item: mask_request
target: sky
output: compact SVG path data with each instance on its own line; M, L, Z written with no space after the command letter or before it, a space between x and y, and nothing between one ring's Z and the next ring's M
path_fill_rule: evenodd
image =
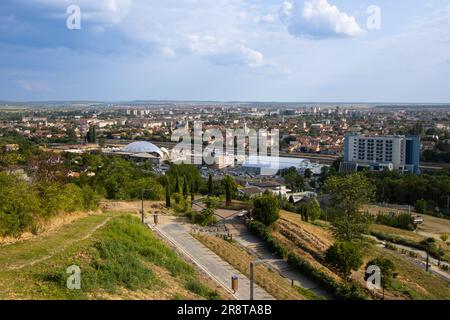
M0 100L15 101L58 100L87 100L108 101L141 100L264 101L297 102L413 102L450 103L450 0L284 0L8 0L0 0ZM80 19L74 13L72 4L80 9ZM80 29L72 28L80 21Z

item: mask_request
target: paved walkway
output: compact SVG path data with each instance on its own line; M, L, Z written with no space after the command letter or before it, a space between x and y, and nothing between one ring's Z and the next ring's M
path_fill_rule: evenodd
M318 296L330 300L334 300L335 297L315 282L308 277L294 269L288 262L281 259L269 249L263 240L249 232L243 221L235 217L240 211L221 209L218 215L216 211L216 214L219 218L220 222L224 224L232 235L234 240L253 254L262 260L267 260L265 264L275 272L279 273L282 277L286 278L287 285L291 285L293 279L296 286L309 290ZM201 206L193 208L196 210Z
M415 248L393 243L389 244L401 249L413 252L419 255L420 258L414 258L400 252L388 249L385 245L385 241L380 240L373 236L370 237L378 242L379 247L389 251L405 258L409 260L422 269L426 270L426 258L427 254L425 251ZM448 282L450 282L450 274L443 270L438 267L438 260L430 256L429 257L429 272L439 277ZM450 266L447 262L440 262L445 265Z
M189 225L180 222L170 217L161 217L160 224L156 227L149 225L149 227L160 233L160 235L170 242L182 253L191 260L201 269L226 289L230 292L231 284L231 280L232 276L237 275L239 279L239 288L237 292L232 295L239 300L248 300L250 296L250 286L249 279L221 258L190 235L190 229ZM255 300L273 300L274 298L264 290L255 284L254 295Z
M233 239L248 250L263 260L268 260L266 264L272 269L288 280L290 283L293 279L295 285L309 290L318 296L320 296L326 299L332 300L335 298L331 294L322 288L308 277L292 268L290 264L287 262L278 258L266 245L261 239L247 231L244 225L245 231L241 229L240 233L233 235Z

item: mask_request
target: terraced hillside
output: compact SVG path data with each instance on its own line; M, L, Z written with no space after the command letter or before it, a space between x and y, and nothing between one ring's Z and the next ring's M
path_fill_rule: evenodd
M386 292L386 299L450 299L450 286L448 282L432 274L426 272L418 266L414 264L412 260L405 256L383 248L379 246L375 243L371 243L366 249L364 263L362 267L351 275L352 280L365 290L364 272L366 263L371 260L378 257L385 257L390 259L395 265L398 276L394 279L393 284ZM315 222L314 224L302 221L300 215L285 211L280 212L281 217L276 223L275 227L271 229L271 234L278 242L303 259L309 262L316 269L324 272L338 283L344 281L336 272L325 263L324 258L326 250L331 246L334 241L329 226L326 222L320 221Z

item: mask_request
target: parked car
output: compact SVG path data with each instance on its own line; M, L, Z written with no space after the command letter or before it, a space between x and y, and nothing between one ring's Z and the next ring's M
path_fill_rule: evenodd
M414 216L414 223L418 225L421 224L423 224L424 221L422 216Z

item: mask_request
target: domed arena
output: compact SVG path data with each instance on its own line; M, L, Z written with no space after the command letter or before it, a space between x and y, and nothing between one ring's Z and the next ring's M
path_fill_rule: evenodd
M134 142L130 144L129 144L122 149L122 152L138 154L136 153L155 153L163 157L163 153L160 148L153 144L145 141L140 141L138 142Z
M130 158L134 160L141 161L151 160L151 161L160 163L170 158L169 152L164 148L160 148L153 144L149 142L143 141L138 141L129 144L122 148L119 153Z

